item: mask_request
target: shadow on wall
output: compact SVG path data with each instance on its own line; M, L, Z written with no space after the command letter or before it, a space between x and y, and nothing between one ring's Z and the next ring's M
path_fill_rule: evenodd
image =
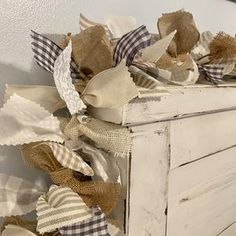
M25 71L18 68L13 65L9 64L0 63L0 81L1 79L0 88L0 95L1 93L0 102L0 103L1 108L3 104L3 100L6 84L26 84L24 85L31 84L50 85L54 84L52 75L41 68L34 62L33 61L30 71Z
M0 63L0 95L1 93L0 101L0 105L2 108L5 88L5 84L26 84L24 85L30 84L35 85L33 84L46 85L54 85L53 77L52 74L46 71L36 64L33 60L33 52L32 55L32 59L31 68L29 71L25 71L10 64ZM45 34L45 36L55 42L56 44L61 45L63 40L64 36L59 34ZM28 47L31 47L30 43Z
M32 57L31 69L29 71L25 71L11 64L1 63L0 61L0 95L0 107L2 107L4 102L5 84L9 84L36 85L54 85L53 75L40 67L34 62ZM30 167L26 165L21 157L21 154L18 147L10 146L0 146L0 173L11 175L23 178L32 182L47 185L50 183L48 175L41 171ZM62 41L62 35L55 35L44 35L58 44ZM0 217L0 225L2 221ZM24 59L24 56L21 57ZM33 52L32 55L33 58Z

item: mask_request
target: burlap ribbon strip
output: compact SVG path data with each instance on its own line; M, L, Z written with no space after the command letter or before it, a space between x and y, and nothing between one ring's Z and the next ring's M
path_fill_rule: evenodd
M76 117L72 117L72 119L59 118L61 126L62 131L68 138L73 140L77 140L79 135L84 135L93 141L101 147L108 151L110 151L118 155L125 156L130 152L132 143L130 132L127 128L122 126L99 120L93 118L86 124L80 124Z
M158 20L158 26L159 32L162 38L170 33L175 30L177 30L177 32L173 40L170 45L169 49L169 53L173 56L176 56L180 54L184 54L190 52L191 50L194 46L198 42L200 35L196 27L192 14L181 10L180 11L164 14Z
M120 195L121 189L120 184L116 183L105 183L101 181L87 181L83 182L78 180L75 176L73 171L67 168L63 168L59 162L55 158L50 148L44 145L39 145L39 143L33 143L25 145L21 146L22 155L23 159L30 165L34 167L48 172L53 182L57 185L67 186L80 195L85 203L90 207L99 205L104 213L109 213L115 206Z

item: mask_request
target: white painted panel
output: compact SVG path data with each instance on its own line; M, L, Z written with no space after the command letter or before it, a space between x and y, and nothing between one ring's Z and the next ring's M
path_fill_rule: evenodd
M154 101L150 100L143 102L139 101L130 103L119 109L100 109L92 108L93 114L96 117L108 121L116 123L121 123L124 125L133 125L149 123L162 120L175 119L175 118L196 115L203 113L211 113L220 110L236 109L236 87L218 87L198 85L183 87L167 87L171 94Z
M232 146L236 144L236 111L227 111L213 114L198 116L186 119L182 119L171 121L170 129L171 157L171 169L172 169L181 165L210 154Z
M168 236L218 236L222 231L235 222L236 216L236 148L232 148L212 155L200 160L170 171L169 180L168 205Z
M167 124L165 123L160 124L150 125L133 128L134 134L131 162L129 207L128 211L129 217L128 235L131 236L165 236L166 218L165 212L167 197L166 197L168 162L168 155Z

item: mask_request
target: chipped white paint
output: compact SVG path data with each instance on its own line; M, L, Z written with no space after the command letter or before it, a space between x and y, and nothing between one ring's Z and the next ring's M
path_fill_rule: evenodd
M202 235L207 236L216 236L219 234L236 220L236 147L214 154L195 162L170 171L169 180L168 203L168 217L167 236L198 236ZM234 234L230 234L230 236L234 236Z
M172 87L168 88L170 95L158 99L144 102L132 102L119 109L91 109L92 114L97 118L117 123L121 123L124 125L135 125L147 123L151 123L157 121L197 115L197 113L208 113L221 110L230 109L236 109L236 84L232 85L228 84L228 87L220 87L218 88L205 85L200 85L181 87Z
M236 87L227 87L194 86L186 88L170 88L171 95L158 101L151 101L131 103L121 109L112 110L92 111L102 119L130 126L134 136L131 157L129 164L130 175L128 175L127 216L126 227L128 236L231 236L235 236L236 228L234 224L236 220L236 127ZM165 215L165 207L169 208Z
M193 118L174 120L171 124L170 132L171 152L171 169L205 156L219 151L223 149L228 148L236 144L236 125L234 125L234 121L236 121L236 110L230 111L222 112L206 115L191 117Z
M128 211L129 216L128 227L128 235L131 236L160 236L165 235L166 219L165 210L167 206L167 186L168 158L168 139L167 126L168 124L163 122L159 124L154 124L143 126L135 127L131 130L135 133L132 150L130 172L129 206Z

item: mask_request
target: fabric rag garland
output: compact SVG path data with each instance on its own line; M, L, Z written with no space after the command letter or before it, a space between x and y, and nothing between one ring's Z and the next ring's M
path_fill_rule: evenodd
M150 34L144 25L137 27L135 17L111 16L102 23L96 23L81 14L79 21L81 32L73 35L69 32L59 46L48 38L34 31L31 34L34 59L39 66L52 74L56 86L22 85L7 85L5 95L5 104L0 110L0 145L20 145L23 160L31 166L46 172L50 177L53 185L48 189L17 177L0 174L0 216L6 217L1 234L7 236L14 235L42 235L46 236L67 235L122 235L122 227L115 227L124 223L112 224L115 219L108 219L108 214L113 215L117 204L123 204L126 196L126 159L130 154L132 142L129 128L99 120L90 116L88 107L117 109L132 101L134 102L155 97L168 96L168 85L186 86L201 82L198 78L203 78L212 84L225 83L226 79L225 75L232 77L236 75L236 38L221 32L214 37L210 32L199 33L191 13L182 10L164 15L157 20L158 34ZM24 215L35 210L37 211L37 222L28 222L15 215Z
M22 156L25 162L31 166L37 168L46 172L50 175L53 183L59 186L67 186L80 195L83 200L89 207L95 206L99 205L104 213L109 213L115 207L118 200L120 196L121 188L120 184L111 182L106 183L102 181L85 181L78 179L74 171L70 169L63 167L56 159L53 154L51 150L48 146L31 143L32 144L23 145L21 148Z

